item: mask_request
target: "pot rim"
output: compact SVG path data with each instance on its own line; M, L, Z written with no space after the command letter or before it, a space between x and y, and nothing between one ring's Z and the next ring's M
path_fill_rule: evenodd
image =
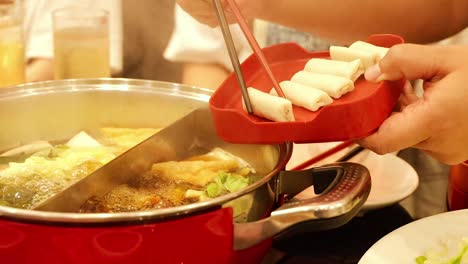
M253 184L237 192L227 194L207 201L194 203L186 205L167 208L133 212L117 213L71 213L36 211L27 209L22 209L4 206L0 206L0 219L5 218L14 220L31 221L46 224L54 223L79 224L122 223L150 220L160 220L165 218L178 217L192 214L206 210L220 207L225 203L252 192L264 184L270 181L279 171L284 169L292 154L292 143L285 143L277 145L279 149L279 159L272 171ZM75 92L92 90L113 91L134 91L154 93L170 90L171 94L191 98L202 101L208 102L213 91L208 89L167 82L118 78L100 78L98 79L74 79L42 82L22 85L13 87L5 88L0 92L0 102L5 99L28 96L41 95L49 93L64 92Z
M192 98L199 101L208 102L214 91L210 89L168 82L147 80L122 78L95 78L93 79L73 79L55 80L40 82L24 84L16 86L5 87L0 89L0 101L13 98L31 96L43 94L62 92L73 92L93 90L108 91L106 90L127 92L135 91L153 93L163 91L167 94L167 90L172 90L171 94L178 95L187 98Z

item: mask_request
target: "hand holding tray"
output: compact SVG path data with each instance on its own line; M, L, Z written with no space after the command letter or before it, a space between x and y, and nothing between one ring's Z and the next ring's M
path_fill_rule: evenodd
M364 137L374 132L390 114L397 102L406 80L391 82L372 83L368 82L362 77L355 82L355 90L315 112L309 111L301 107L293 106L295 122L274 122L246 113L242 107L242 98L238 82L232 73L210 98L210 107L217 133L223 140L233 143L277 143L286 142L309 143L352 140ZM329 52L309 52L294 43L285 43L262 49L264 54L276 78L279 82L290 79L297 72L303 69L308 60L312 58L329 58ZM241 67L247 86L254 87L265 92L269 92L273 85L254 54L241 64ZM378 46L388 47L405 42L401 37L393 35L373 35L365 41Z

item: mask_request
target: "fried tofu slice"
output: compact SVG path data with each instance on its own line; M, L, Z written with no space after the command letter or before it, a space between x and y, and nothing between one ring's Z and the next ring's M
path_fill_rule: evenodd
M214 180L214 178L223 172L231 172L236 170L240 167L237 162L232 160L224 160L212 161L196 160L194 161L172 161L154 164L152 167L151 173L156 177L160 177L167 180L171 180L179 182L185 182L196 186L203 187Z
M123 128L105 127L100 129L100 133L101 133L105 140L110 141L109 144L116 144L126 149L132 148L133 147L151 136L157 132L162 129L144 128L136 128L138 129L130 128Z

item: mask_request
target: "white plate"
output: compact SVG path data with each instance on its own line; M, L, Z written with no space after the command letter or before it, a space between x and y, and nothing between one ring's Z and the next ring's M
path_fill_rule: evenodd
M362 164L368 168L371 174L372 186L370 194L366 202L363 207L363 210L371 210L384 207L399 202L407 197L415 191L419 183L419 179L417 173L410 165L400 158L393 154L382 155L378 155L370 151L365 150L349 161ZM295 144L293 154L286 168L291 169L310 158L333 147L340 143L335 143L313 144ZM349 147L313 165L316 166L332 162L339 158L353 147ZM310 188L300 194L301 198L311 197L313 189Z
M401 264L415 264L415 258L422 255L428 250L435 250L448 241L459 241L464 237L468 237L468 210L460 210L424 218L406 225L392 232L381 239L369 249L361 259L359 264L392 264L396 263Z

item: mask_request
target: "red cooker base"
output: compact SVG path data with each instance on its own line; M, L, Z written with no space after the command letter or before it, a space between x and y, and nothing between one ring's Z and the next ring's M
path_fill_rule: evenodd
M4 219L0 220L0 258L2 263L45 263L49 264L60 263L76 264L89 263L105 264L110 263L124 264L169 263L196 263L259 263L271 246L271 241L266 241L250 249L238 252L233 251L233 235L232 212L231 208L225 208L211 212L186 218L158 223L139 224L127 226L88 227L43 225L31 223L20 223Z

